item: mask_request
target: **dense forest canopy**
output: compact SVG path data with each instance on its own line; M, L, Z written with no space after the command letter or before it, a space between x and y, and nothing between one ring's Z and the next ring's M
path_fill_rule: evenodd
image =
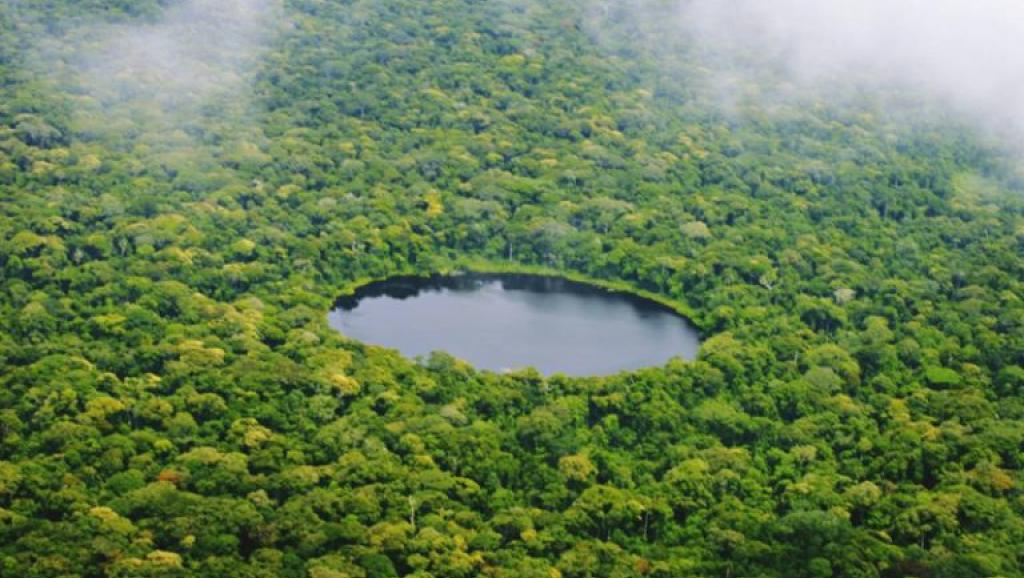
M698 47L677 36L653 6L643 19L630 16L632 3L519 0L7 0L0 11L0 575L25 577L633 577L984 577L1024 575L1024 184L1018 158L907 95L774 97L788 91L769 68L738 83L737 99L723 106ZM441 352L417 361L347 339L328 328L326 314L339 291L368 279L460 269L561 271L660 295L691 312L706 337L698 359L599 379L481 372Z

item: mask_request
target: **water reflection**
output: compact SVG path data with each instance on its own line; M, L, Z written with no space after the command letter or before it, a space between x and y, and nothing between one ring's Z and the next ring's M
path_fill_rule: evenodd
M366 285L351 296L340 298L328 318L332 326L346 335L365 342L395 348L408 356L425 355L434 350L443 350L480 368L495 370L532 366L545 373L561 372L571 375L597 375L661 364L676 356L693 359L699 345L697 331L684 319L663 305L633 295L611 292L601 288L560 278L513 274L468 274L452 276L398 277Z

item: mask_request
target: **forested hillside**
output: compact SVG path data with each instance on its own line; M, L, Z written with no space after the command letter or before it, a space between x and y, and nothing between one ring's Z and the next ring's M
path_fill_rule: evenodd
M774 90L770 71L726 107L702 79L710 72L694 63L699 51L654 24L625 17L630 5L593 0L267 0L42 0L4 2L0 14L0 577L453 577L1024 577L1024 179L1019 159L949 119L921 119L871 99L759 99ZM347 339L328 327L326 314L338 294L367 279L471 268L564 272L653 292L691 312L705 339L698 359L599 379L483 372L442 353L418 361ZM164 44L142 53L134 35L157 31ZM206 19L161 25L193 10ZM183 56L168 51L185 34Z

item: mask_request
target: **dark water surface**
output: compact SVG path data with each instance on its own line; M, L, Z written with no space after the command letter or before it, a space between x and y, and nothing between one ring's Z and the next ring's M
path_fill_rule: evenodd
M467 274L454 276L398 277L365 285L353 295L341 298L329 315L329 324L344 335L364 342L394 348L411 358L440 349L483 369L502 371L531 366L546 374L599 375L663 364L674 356L692 360L699 347L698 333L687 320L660 304L629 294L615 293L594 286L558 278L516 274Z

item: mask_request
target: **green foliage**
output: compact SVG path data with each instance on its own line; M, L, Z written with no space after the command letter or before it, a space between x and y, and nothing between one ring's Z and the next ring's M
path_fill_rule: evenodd
M281 32L270 40L246 98L215 97L184 117L141 95L126 108L100 106L82 92L74 55L102 40L79 31L98 22L145 26L175 1L51 0L0 6L0 316L0 576L463 577L790 576L1020 576L1024 561L1024 369L1024 180L998 152L952 128L912 124L871 105L742 104L727 115L700 90L691 48L674 53L670 34L639 35L612 6L605 38L587 33L603 2L350 0L288 0ZM545 268L659 296L692 315L706 335L699 359L615 376L578 379L480 372L443 353L417 363L335 334L325 320L337 291L361 280L482 264L499 269ZM46 55L54 74L36 74L25 46L64 46Z

